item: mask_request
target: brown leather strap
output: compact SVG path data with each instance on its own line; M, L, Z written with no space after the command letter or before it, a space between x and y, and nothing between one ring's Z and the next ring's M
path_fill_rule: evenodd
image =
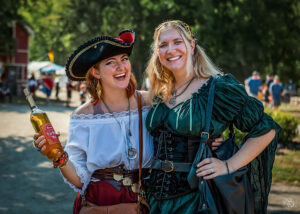
M138 100L138 104L139 122L139 186L141 190L142 184L142 170L143 152L143 128L142 113L142 109L141 96L140 92L137 92Z

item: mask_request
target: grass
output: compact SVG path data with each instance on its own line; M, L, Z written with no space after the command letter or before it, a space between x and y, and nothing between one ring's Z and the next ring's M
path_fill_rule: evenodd
M278 149L273 168L273 182L278 182L283 183L289 185L300 186L300 150ZM287 112L289 113L296 118L300 125L300 106L288 104L282 104L280 107L280 111ZM298 136L292 141L300 142L300 133L298 133Z
M276 156L273 168L273 182L278 182L290 185L300 186L300 151L296 151L285 149L281 149L279 150L278 151L278 155L276 155Z

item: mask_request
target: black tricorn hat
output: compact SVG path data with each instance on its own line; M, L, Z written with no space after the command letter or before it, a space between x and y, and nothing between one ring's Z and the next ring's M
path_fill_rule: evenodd
M114 38L107 36L100 36L88 41L82 45L77 48L69 58L66 65L66 73L69 79L76 81L84 81L86 78L86 74L91 67L97 63L102 60L119 54L126 53L130 56L133 46L135 42L136 38L135 32L132 30L125 30L120 33L118 38Z

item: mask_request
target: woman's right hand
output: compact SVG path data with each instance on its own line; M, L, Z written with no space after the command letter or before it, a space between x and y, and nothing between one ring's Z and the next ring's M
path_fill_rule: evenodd
M34 141L33 140L34 147L38 148L37 149L42 155L47 156L50 160L54 160L53 154L52 153L47 151L47 144L46 144L47 142L45 136L38 133L35 133L33 137ZM57 137L61 135L60 134L59 132L55 135L57 135Z

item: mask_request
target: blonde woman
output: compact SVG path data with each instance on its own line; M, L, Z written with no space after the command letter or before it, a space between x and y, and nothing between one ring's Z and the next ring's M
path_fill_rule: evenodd
M153 51L147 69L151 84L150 95L153 99L153 107L149 112L146 119L146 127L154 139L154 164L148 184L148 201L151 207L151 213L189 213L206 212L210 210L202 199L204 192L199 192L198 188L190 188L187 176L199 145L200 136L204 129L206 104L208 99L208 90L214 76L218 76L215 86L214 102L209 134L212 140L217 137L232 123L243 132L249 132L243 141L243 145L237 153L225 162L215 158L205 159L197 165L196 175L205 179L211 179L222 175L231 173L248 164L251 183L253 184L252 189L255 194L255 208L258 213L266 212L267 199L271 182L271 171L280 127L266 114L260 101L247 95L243 85L236 81L231 74L222 75L209 59L197 42L189 26L183 22L175 20L162 23L155 30L154 34Z

